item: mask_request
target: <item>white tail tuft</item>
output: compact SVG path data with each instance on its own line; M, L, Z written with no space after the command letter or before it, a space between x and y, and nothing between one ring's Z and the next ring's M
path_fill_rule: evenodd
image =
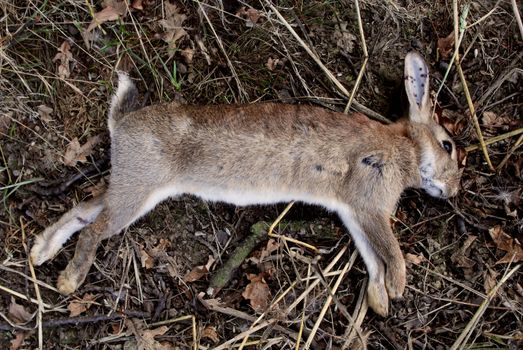
M116 92L112 97L108 117L108 127L111 134L112 135L115 124L122 116L139 108L137 98L138 92L134 84L127 73L122 71L118 71L118 86Z

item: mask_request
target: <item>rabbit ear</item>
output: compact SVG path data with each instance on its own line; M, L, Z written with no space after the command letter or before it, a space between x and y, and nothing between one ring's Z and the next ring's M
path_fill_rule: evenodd
M410 51L405 58L405 68L404 72L405 88L408 98L410 106L409 109L409 117L412 122L425 123L429 123L431 120L431 103L429 93L429 75L428 68L422 56L416 52Z

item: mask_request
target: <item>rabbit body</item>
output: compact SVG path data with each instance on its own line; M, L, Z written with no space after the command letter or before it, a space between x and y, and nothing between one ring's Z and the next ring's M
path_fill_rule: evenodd
M58 279L58 289L65 294L73 293L83 281L93 261L100 241L120 232L165 199L185 194L194 194L206 200L227 202L237 205L268 204L295 200L322 206L337 213L351 234L369 272L368 301L372 309L380 315L388 314L388 299L401 297L406 281L405 263L399 245L390 227L389 218L402 192L408 187L424 188L433 196L444 197L456 195L459 181L455 150L450 153L442 147L441 139L450 142L444 130L431 119L427 119L422 110L429 101L428 96L411 99L418 106L410 112L410 119L387 125L373 121L360 114L347 115L309 106L266 103L247 105L189 106L176 103L160 104L138 109L136 105L136 90L127 76L121 75L118 90L113 98L109 119L112 169L109 188L103 196L78 205L38 236L31 253L32 261L38 265L53 257L74 232L85 227L79 238L74 257Z

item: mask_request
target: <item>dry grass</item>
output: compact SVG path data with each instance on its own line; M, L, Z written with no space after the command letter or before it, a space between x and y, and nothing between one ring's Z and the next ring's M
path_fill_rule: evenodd
M18 338L25 348L135 348L226 349L230 348L291 349L438 349L521 348L523 343L523 274L500 247L500 240L492 237L497 232L514 246L523 241L523 151L521 144L523 94L522 89L523 44L513 1L478 1L470 3L466 25L458 26L464 9L445 2L406 3L368 0L359 2L361 18L353 1L248 1L177 1L178 13L186 16L182 26L187 34L178 39L174 51L163 38L167 6L163 1L142 1L143 10L132 9L121 19L99 24L90 37L82 34L102 7L98 2L80 1L0 1L0 188L2 192L0 270L0 348L7 348ZM373 117L394 119L400 114L398 93L402 75L402 58L412 47L422 52L431 65L433 85L449 129L469 153L460 195L448 202L432 200L422 193L406 192L393 218L394 228L409 263L408 287L402 301L393 302L389 318L379 318L367 309L365 298L365 268L336 218L316 208L295 204L284 217L277 218L285 207L241 208L205 203L190 197L164 204L120 236L109 240L98 252L97 261L82 288L69 299L59 295L53 285L72 254L74 243L66 247L53 261L35 269L26 260L32 237L74 204L100 190L109 172L105 118L116 66L130 69L147 104L170 99L202 104L249 102L265 100L315 104L342 111L353 96L353 107ZM215 258L212 270L218 269L258 221L275 222L273 251L264 242L239 269L215 300L205 295L207 276L191 283L184 280L188 271ZM250 282L248 275L262 276L270 293L266 309L254 311L242 294ZM83 144L99 134L103 138L83 163L65 167L63 157L73 138ZM459 48L446 57L437 52L437 39L447 37L455 28ZM16 319L12 299L28 312L24 320ZM79 305L88 305L76 316L69 313ZM242 15L239 4L256 10ZM149 348L142 341L150 338Z

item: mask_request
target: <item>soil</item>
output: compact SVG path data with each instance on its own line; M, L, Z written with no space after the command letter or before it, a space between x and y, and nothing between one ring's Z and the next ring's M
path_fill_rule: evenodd
M523 274L517 265L523 258L523 152L521 132L523 127L523 30L516 21L513 2L481 0L459 5L460 16L468 5L467 26L458 49L461 69L476 113L471 117L467 95L454 60L454 20L452 2L386 1L359 1L364 40L360 39L356 1L155 1L151 0L117 1L0 1L0 184L3 208L0 213L0 348L203 349L241 347L244 332L249 335L244 349L305 349L436 349L523 349ZM430 68L434 98L438 89L436 113L459 147L468 151L459 195L449 200L437 200L418 190L406 190L390 220L407 261L408 285L402 299L391 303L389 317L381 317L367 309L364 300L367 272L348 234L336 216L318 207L296 203L274 230L275 237L263 239L233 273L225 286L211 296L207 294L210 279L257 226L267 230L287 205L239 208L221 203L207 203L190 196L164 202L121 234L104 241L85 282L73 295L65 297L55 289L57 277L73 256L76 237L71 239L54 259L32 270L27 255L35 236L79 202L102 193L110 179L109 142L106 120L108 103L116 83L116 69L127 69L137 84L144 106L166 100L200 105L268 101L317 105L342 112L349 100L304 48L310 49L349 92L356 87L355 101L391 121L403 115L403 57L413 48L424 55ZM300 44L268 4L277 4L276 8L302 40ZM365 58L364 43L369 54L360 86L355 83ZM490 143L486 148L492 168L480 146L476 118L482 138ZM341 282L333 297L329 292L341 274ZM331 261L336 261L331 274L324 272Z

